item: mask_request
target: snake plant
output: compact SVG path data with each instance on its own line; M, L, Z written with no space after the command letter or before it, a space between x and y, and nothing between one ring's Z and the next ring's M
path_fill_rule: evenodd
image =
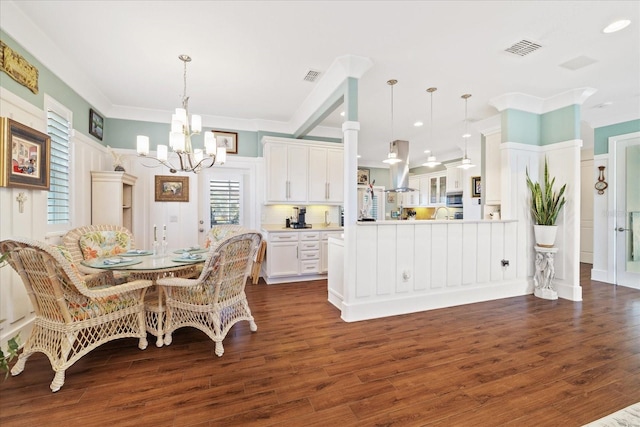
M555 182L555 178L549 179L548 163L545 157L544 180L544 188L537 182L533 183L529 177L528 168L526 172L527 186L529 188L531 196L531 210L534 221L538 225L555 225L559 213L566 201L563 195L566 188L566 183L561 187L559 192L556 193L553 189Z

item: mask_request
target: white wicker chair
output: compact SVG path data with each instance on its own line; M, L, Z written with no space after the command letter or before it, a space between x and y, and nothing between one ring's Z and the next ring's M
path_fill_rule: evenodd
M167 323L165 330L165 344L169 345L172 340L172 334L176 329L188 326L196 328L207 334L215 343L215 355L222 356L224 352L222 342L230 328L236 323L244 320L249 321L251 331L256 331L257 327L249 307L244 289L251 270L254 258L262 240L261 234L253 231L230 236L213 245L209 251L201 275L196 279L172 278L158 279L157 285L162 286L166 296Z
M35 352L42 352L47 356L55 373L50 387L53 392L58 391L64 383L66 370L82 357L102 344L119 338L132 337L139 339L139 349L145 349L147 345L144 311L144 295L147 288L153 284L150 280L139 280L116 286L92 286L87 280L95 276L81 275L70 261L70 256L63 247L57 248L38 241L16 238L0 242L0 253L10 253L7 261L20 276L30 298L36 315L31 333L25 343L23 350L10 373L15 376L23 371L28 358ZM102 284L105 276L99 275Z
M81 261L106 256L113 256L131 249L135 249L134 238L131 232L126 228L121 226L105 224L106 225L91 225L79 227L69 231L62 237L62 242L72 256L72 262L75 263L79 271L84 274L99 274L112 275L118 284L124 282L128 279L129 273L107 271L93 268L83 265ZM107 247L102 248L100 253L95 252L86 247L84 251L82 245L83 239L94 240L104 239L113 241L104 245Z

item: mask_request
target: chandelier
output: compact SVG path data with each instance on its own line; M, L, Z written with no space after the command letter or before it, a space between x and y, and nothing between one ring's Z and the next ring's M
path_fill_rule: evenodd
M393 92L393 86L399 82L395 79L387 80L387 84L391 87L391 139L389 152L386 159L383 160L384 163L390 164L394 164L398 163L402 161L398 156L397 150L395 145L393 141L394 141L393 128L394 121L394 117L393 113L394 111Z
M465 133L462 135L464 139L465 143L465 149L461 164L457 166L458 168L467 169L475 167L475 166L468 157L467 152L467 142L471 135L468 131L468 127L467 108L468 99L473 95L469 94L465 94L461 96L465 101Z
M429 141L432 145L433 141L433 93L438 89L434 87L431 87L426 90L430 93L430 136ZM427 162L423 163L423 166L431 167L432 168L442 163L437 161L435 155L428 155ZM432 151L428 150L425 150L425 153L429 154Z
M204 149L194 149L192 145L191 136L200 134L202 130L202 120L200 115L192 115L190 124L189 117L188 104L189 98L186 94L187 70L187 63L191 61L191 56L182 54L178 57L184 64L183 82L184 82L182 101L182 108L176 108L171 120L171 131L169 135L169 145L178 158L180 167L176 167L169 162L167 145L158 144L156 157L149 157L149 136L137 135L137 156L155 159L160 164L152 166L142 164L147 167L156 167L162 165L166 166L171 173L182 172L189 172L198 173L204 168L211 168L215 163L222 164L226 161L226 147L218 147L213 132L206 132L204 136Z

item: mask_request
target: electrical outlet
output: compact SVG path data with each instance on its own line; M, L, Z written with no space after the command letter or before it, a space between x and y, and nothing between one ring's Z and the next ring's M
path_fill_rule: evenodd
M501 263L502 267L508 267L509 265L509 260L507 260L503 259L502 261L501 259Z

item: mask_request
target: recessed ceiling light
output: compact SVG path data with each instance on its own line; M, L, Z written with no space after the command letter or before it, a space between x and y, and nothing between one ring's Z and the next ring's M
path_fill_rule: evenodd
M343 117L345 116L345 112L343 110L340 114L340 116L344 116Z
M428 154L432 151L430 150L424 150L425 155L426 154Z
M423 126L423 122L421 121L416 121L414 124L415 127L419 127Z
M631 21L629 20L623 19L625 20L619 20L612 23L603 29L603 33L613 33L621 30L629 26Z
M361 158L361 155L357 155L357 158Z

